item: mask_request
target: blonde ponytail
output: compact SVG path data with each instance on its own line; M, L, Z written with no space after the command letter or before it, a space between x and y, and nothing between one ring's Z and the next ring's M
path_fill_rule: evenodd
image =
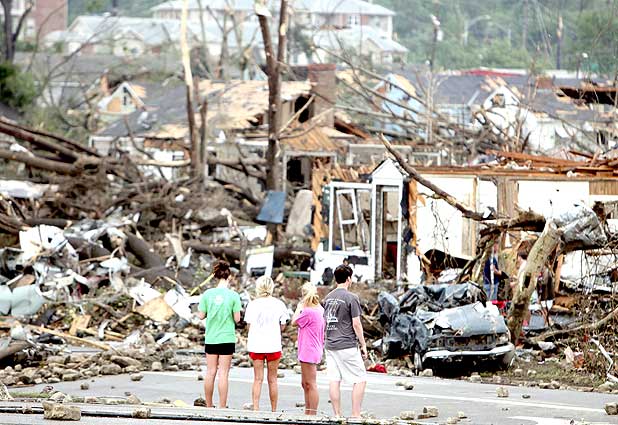
M274 282L271 277L266 276L262 276L257 279L256 284L256 296L259 298L272 296L274 289Z
M301 292L303 297L302 300L303 305L308 307L312 307L316 306L320 304L320 298L315 285L310 282L306 282L302 287Z

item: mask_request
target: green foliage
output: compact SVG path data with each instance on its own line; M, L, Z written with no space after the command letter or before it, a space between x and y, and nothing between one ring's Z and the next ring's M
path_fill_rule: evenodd
M10 63L6 62L0 65L0 102L17 109L22 109L33 103L36 96L36 90L34 81L31 75L20 71L18 67Z
M72 22L78 15L93 14L100 14L112 11L112 0L69 0L69 21ZM155 6L163 2L165 0L119 0L119 14L126 16L152 16L150 9Z
M582 69L611 74L618 68L618 0L505 0L452 0L446 1L426 0L374 0L397 13L394 19L394 30L399 41L409 49L408 61L415 64L424 63L429 60L433 41L433 28L430 15L438 16L444 36L443 40L436 44L436 67L451 69L484 66L491 67L556 68L558 15L562 16L563 28L563 39L561 51L562 67L574 69L579 65ZM465 28L468 29L468 44L464 43ZM581 60L584 52L588 54L588 60ZM525 26L526 6L528 18ZM524 33L527 35L524 49Z
M571 66L577 66L577 62L584 71L608 73L615 73L618 68L618 16L602 11L598 11L593 10L583 12L577 22L578 28L577 39L572 42L571 50L577 53L569 58L569 62ZM588 55L582 58L582 54Z

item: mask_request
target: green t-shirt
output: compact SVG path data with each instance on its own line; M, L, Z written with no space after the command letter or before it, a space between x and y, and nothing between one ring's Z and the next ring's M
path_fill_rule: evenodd
M205 325L206 329L205 338L205 344L212 344L236 343L235 322L233 317L233 313L240 312L241 308L240 296L234 291L224 287L220 288L213 288L206 291L202 296L199 303L198 310L206 314Z

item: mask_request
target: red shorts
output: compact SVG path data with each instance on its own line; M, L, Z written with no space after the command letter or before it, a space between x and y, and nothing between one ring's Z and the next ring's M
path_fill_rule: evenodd
M281 351L277 352L271 353L257 353L249 352L249 355L252 360L260 360L264 361L264 360L268 362L278 360L280 359L282 355Z

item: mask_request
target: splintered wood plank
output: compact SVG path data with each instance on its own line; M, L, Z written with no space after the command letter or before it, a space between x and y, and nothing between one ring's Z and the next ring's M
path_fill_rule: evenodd
M76 336L78 330L88 328L91 319L91 315L77 315L73 320L70 328L68 332L70 334L68 335Z

